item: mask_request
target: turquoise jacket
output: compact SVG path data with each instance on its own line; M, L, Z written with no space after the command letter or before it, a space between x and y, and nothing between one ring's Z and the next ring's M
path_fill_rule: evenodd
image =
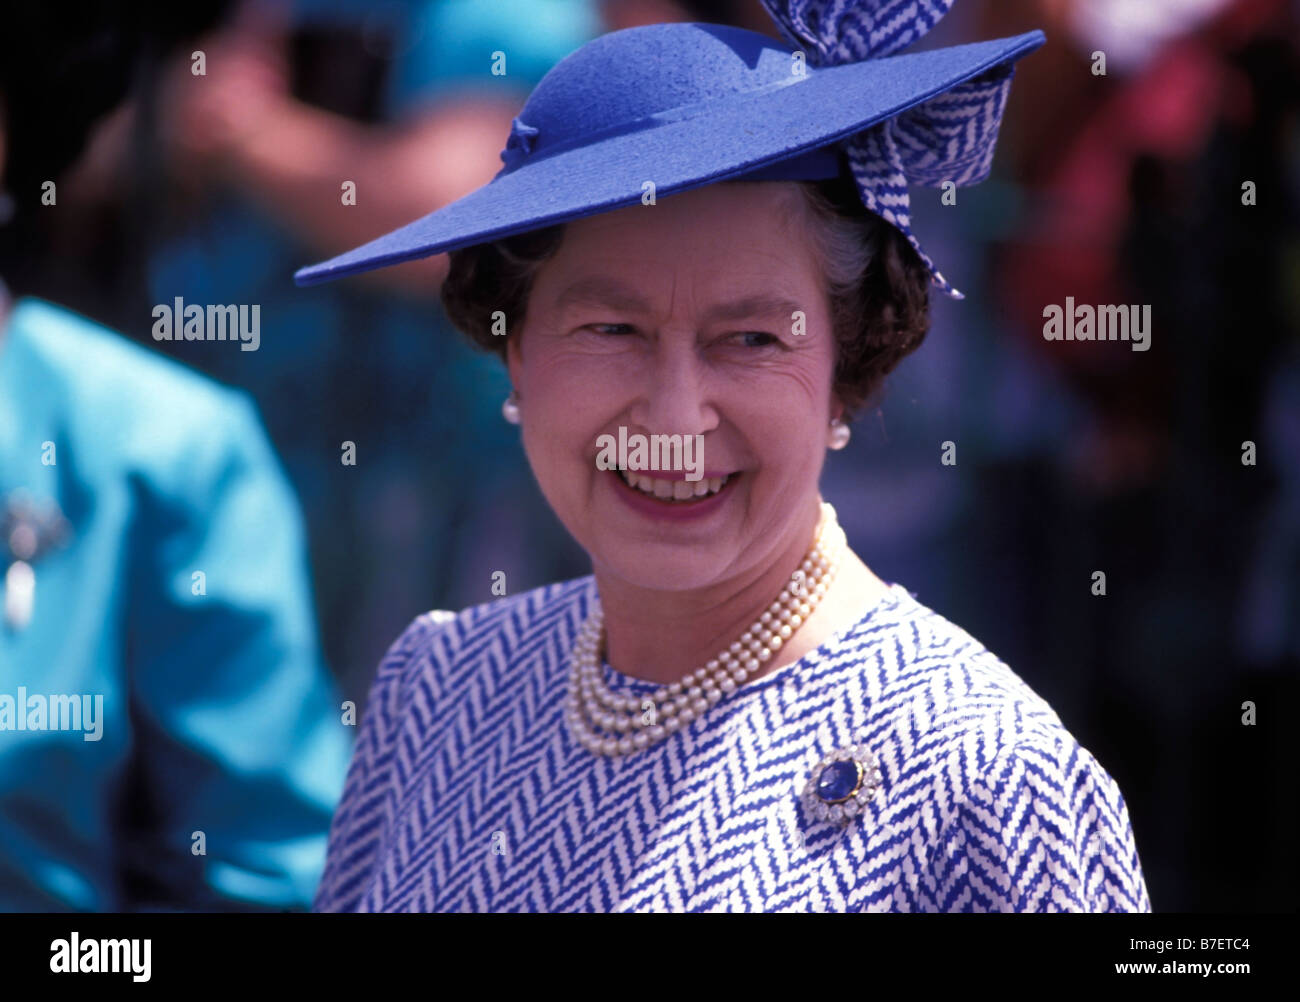
M0 757L0 910L218 910L307 908L322 870L329 822L340 795L352 744L334 684L320 659L300 510L248 398L54 305L26 298L15 303L0 345L0 522L13 528L22 497L38 510L56 503L66 527L60 543L46 520L34 535L51 541L14 572L14 564L34 536L0 538Z

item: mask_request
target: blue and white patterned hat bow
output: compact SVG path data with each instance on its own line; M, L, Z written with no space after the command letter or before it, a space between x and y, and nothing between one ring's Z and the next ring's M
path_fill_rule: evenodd
M864 206L896 227L920 255L937 287L954 299L964 298L939 272L910 229L908 184L941 188L946 181L964 187L984 180L990 171L998 130L1014 72L1014 63L1010 62L841 141ZM955 0L760 0L790 44L806 53L807 62L814 67L832 66L893 55L926 34L948 11Z

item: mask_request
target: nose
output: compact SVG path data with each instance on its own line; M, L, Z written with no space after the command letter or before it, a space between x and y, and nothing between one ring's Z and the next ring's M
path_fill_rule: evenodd
M712 385L707 371L696 349L694 337L680 338L664 336L660 338L644 369L639 383L637 396L629 414L632 421L649 433L690 435L705 434L718 426L719 417L712 401Z

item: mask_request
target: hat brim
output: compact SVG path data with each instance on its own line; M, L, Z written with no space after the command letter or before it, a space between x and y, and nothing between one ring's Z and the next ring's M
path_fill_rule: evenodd
M718 182L843 139L1037 49L1046 39L1040 30L1017 36L818 69L791 85L734 95L710 103L675 121L653 121L644 128L595 140L587 145L537 158L432 213L332 259L300 269L294 277L298 286L308 286L641 203L644 182L653 181L657 198Z

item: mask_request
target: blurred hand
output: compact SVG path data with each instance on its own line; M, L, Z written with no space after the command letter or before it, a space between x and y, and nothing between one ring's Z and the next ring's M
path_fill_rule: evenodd
M226 175L257 137L274 133L278 119L294 104L290 93L284 22L270 19L263 13L240 16L231 26L199 41L166 69L160 91L159 134L175 176L184 181L211 181ZM206 75L194 75L193 51L204 53Z

